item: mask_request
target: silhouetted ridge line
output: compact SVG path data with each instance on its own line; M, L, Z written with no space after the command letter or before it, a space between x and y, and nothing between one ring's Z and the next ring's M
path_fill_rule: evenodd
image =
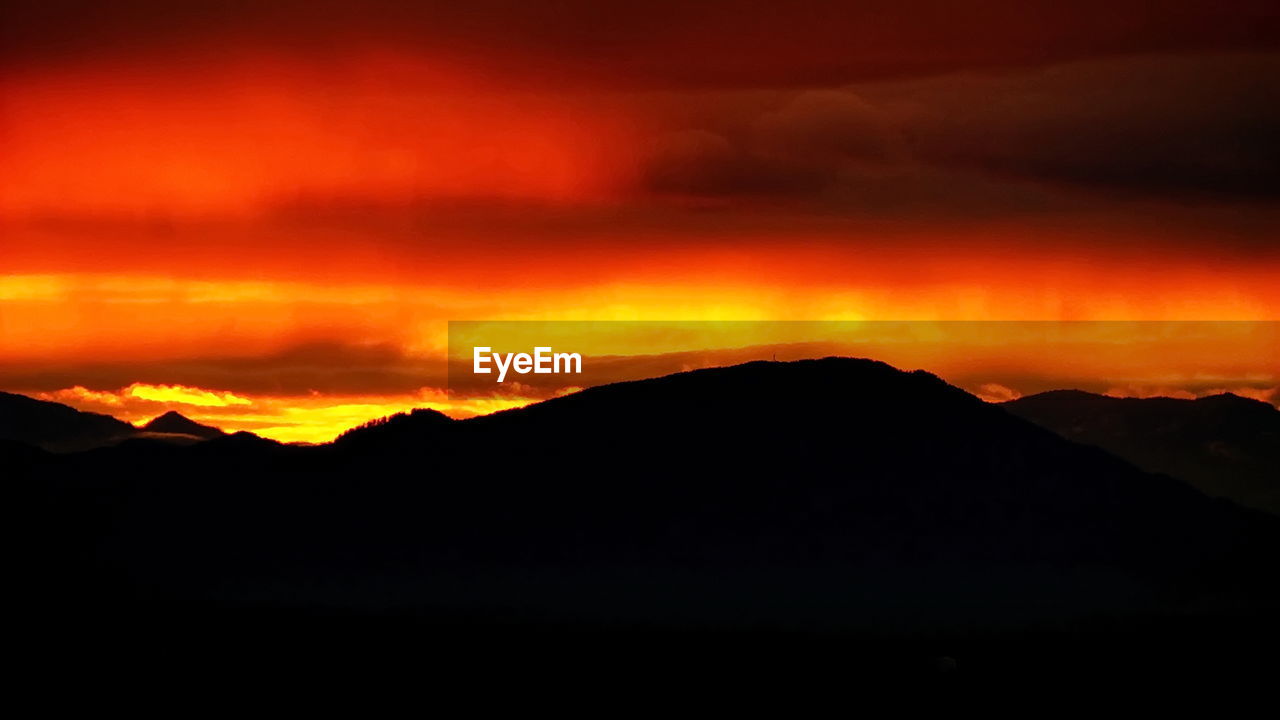
M1068 439L1107 450L1149 471L1163 473L1186 481L1209 494L1280 514L1280 410L1267 403L1227 393L1194 399L1166 398L1119 398L1072 390L1041 393L1002 404L1012 413L1047 428Z
M406 413L397 413L393 415L375 419L345 431L335 439L334 443L350 447L357 444L394 442L398 439L418 439L455 421L435 409L419 408Z
M1070 622L1103 614L1127 619L1272 612L1278 599L1271 566L1280 550L1280 520L1213 499L1171 477L1149 474L1102 450L1071 442L921 371L901 372L878 361L832 358L788 363L760 362L604 386L497 414L455 422L430 410L393 417L325 446L303 448L223 439L182 447L135 444L37 461L38 485L50 498L40 537L52 538L45 562L60 573L47 587L80 606L86 596L114 607L145 607L145 602L209 607L336 608L359 616L396 608L430 617L537 617L560 623L742 629L764 625L826 631L984 628Z
M133 435L136 429L127 423L106 415L84 412L60 403L39 400L22 395L0 392L0 439L24 443L57 452L70 452L108 444Z
M145 424L140 429L151 432L187 435L207 439L211 439L223 436L225 432L219 428L195 422L175 411L168 411Z

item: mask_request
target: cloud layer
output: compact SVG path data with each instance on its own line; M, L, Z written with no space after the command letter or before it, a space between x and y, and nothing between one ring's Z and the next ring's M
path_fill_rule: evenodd
M1280 55L1234 55L1190 58L1167 56L1102 60L986 75L954 74L921 80L872 83L776 94L751 107L722 113L702 126L671 133L656 144L645 177L654 193L716 198L739 196L810 199L849 212L911 207L942 213L980 202L989 211L1013 211L1038 207L1069 207L1069 201L1053 191L1085 191L1094 195L1086 200L1148 198L1174 200L1268 202L1280 191L1280 143L1272 129L1280 124L1280 103L1274 102Z

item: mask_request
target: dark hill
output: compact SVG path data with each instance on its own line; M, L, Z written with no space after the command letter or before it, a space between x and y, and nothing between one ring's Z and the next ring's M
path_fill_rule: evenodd
M431 409L419 408L407 413L398 413L388 417L375 420L345 432L336 439L335 444L348 450L380 448L389 449L402 445L413 446L428 442L437 431L448 426L455 421L442 413Z
M1007 410L1076 442L1100 447L1149 471L1167 474L1185 481L1207 493L1280 514L1280 411L1268 404L1227 393L1193 400L1166 398L1116 398L1072 390L1047 392L1004 403Z
M17 442L59 453L73 453L117 444L128 441L142 441L184 444L221 437L226 434L220 429L195 422L176 412L167 412L139 428L107 415L80 411L63 404L39 400L22 395L0 392L0 441Z
M40 527L58 580L35 585L76 601L69 613L84 614L80 598L146 615L160 608L238 608L296 617L324 608L345 616L412 617L431 626L509 628L511 624L546 623L558 628L675 628L741 632L765 627L821 633L994 632L1002 628L1071 627L1102 616L1124 630L1179 619L1271 617L1277 602L1271 566L1280 547L1280 520L1207 497L1178 480L1146 473L1098 449L1073 443L919 371L908 373L868 360L829 359L788 363L756 363L594 388L525 408L464 421L446 421L427 414L378 425L381 440L305 448L243 442L220 453L211 442L148 452L142 445L53 458L40 473L51 511ZM509 638L503 628L485 638Z
M59 403L38 400L22 395L0 392L0 440L21 442L55 452L71 452L109 444L134 435L135 428L127 423L105 415L83 412Z
M221 437L227 433L216 427L201 424L191 420L175 411L170 411L153 419L139 429L149 432L192 436L197 438L210 439Z

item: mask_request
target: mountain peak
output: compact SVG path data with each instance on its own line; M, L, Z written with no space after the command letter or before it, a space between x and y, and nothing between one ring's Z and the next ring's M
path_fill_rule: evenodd
M416 408L407 413L400 413L371 421L343 433L334 441L348 445L359 444L396 442L406 440L415 442L420 439L454 423L453 419L437 410L426 408Z
M223 436L225 432L218 428L196 422L175 411L169 411L144 424L141 429L149 432L190 435L201 438L210 439Z
M1249 408L1254 410L1275 411L1276 407L1265 401L1240 395L1230 392L1225 392L1201 397L1195 401L1202 404L1241 408Z

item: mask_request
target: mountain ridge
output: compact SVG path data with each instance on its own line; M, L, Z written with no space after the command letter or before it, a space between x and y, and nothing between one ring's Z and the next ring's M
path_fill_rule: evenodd
M1105 450L1143 469L1176 477L1216 497L1226 498L1280 515L1280 411L1268 403L1228 393L1193 399L1169 398L1117 398L1075 390L1041 393L1000 404L1008 411L1055 432L1068 439Z
M112 416L82 411L64 404L13 393L0 392L0 440L18 442L57 452L73 452L117 441L131 436L136 431L133 426Z
M216 427L199 423L188 418L176 411L170 410L144 424L139 429L147 432L187 435L205 439L213 439L227 434L226 432Z
M169 603L253 603L265 593L287 607L336 606L358 614L382 608L453 608L480 614L498 607L566 622L628 622L739 626L766 623L827 628L994 626L1081 617L1100 612L1153 616L1175 607L1271 607L1264 559L1280 550L1280 521L1207 496L1172 478L1146 473L1107 452L1070 441L923 372L903 372L876 361L836 359L714 368L591 389L530 406L463 421L445 421L425 413L430 430L399 422L374 429L405 428L375 443L349 442L307 448L217 440L182 448L118 447L52 458L40 473L59 500L52 535L80 546L111 548L101 567L121 569L92 582L104 598L165 597ZM90 477L95 489L127 482L128 493L80 491ZM103 545L97 526L133 539Z
M168 411L141 426L136 426L112 416L80 410L65 404L14 393L0 392L0 441L18 443L56 453L76 453L132 441L148 441L178 443L202 442L226 435L221 429L195 422L175 411Z

